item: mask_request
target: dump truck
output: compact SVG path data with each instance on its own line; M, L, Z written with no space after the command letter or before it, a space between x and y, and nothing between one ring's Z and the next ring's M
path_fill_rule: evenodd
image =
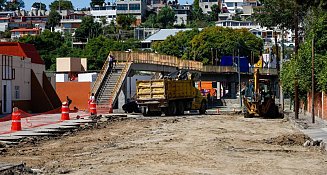
M259 69L256 69L254 73L254 79L249 80L249 84L247 88L248 92L248 93L244 95L243 98L243 102L245 107L244 116L244 117L248 118L253 117L277 118L283 115L279 111L279 107L275 102L275 98L273 94L272 93L270 85L271 84L269 79L260 79Z
M193 110L199 110L199 114L205 114L207 107L207 98L203 97L200 91L194 86L195 84L192 79L187 79L164 77L166 78L143 81L136 81L136 100L138 104L142 111L143 115L148 116L155 116L160 115L163 113L167 116L171 116L180 115L184 114L184 111Z

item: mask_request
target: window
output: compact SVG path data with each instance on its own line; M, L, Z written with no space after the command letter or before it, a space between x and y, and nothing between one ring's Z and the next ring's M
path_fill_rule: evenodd
M117 10L128 10L128 5L126 4L117 4Z
M13 68L13 63L12 56L2 55L2 80L11 80L15 79L15 70Z
M205 5L206 10L208 7L208 5Z
M140 10L140 4L129 4L129 9L132 10Z
M234 4L232 2L228 2L226 3L227 7L234 7Z
M19 86L15 86L15 99L20 99L20 90L19 92L20 88Z

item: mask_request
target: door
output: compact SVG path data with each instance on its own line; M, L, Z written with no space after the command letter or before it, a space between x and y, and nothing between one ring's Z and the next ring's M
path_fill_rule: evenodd
M12 104L11 87L11 81L2 81L3 86L2 89L3 92L1 93L3 94L2 97L2 113L7 114L7 113L11 113L12 111Z

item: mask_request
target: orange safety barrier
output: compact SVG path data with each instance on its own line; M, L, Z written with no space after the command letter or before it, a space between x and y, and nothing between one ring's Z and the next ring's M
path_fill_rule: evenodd
M90 104L90 111L91 115L96 115L97 113L96 106L96 102L93 102L93 100Z
M11 131L20 131L22 130L21 123L21 118L20 113L17 107L15 107L14 109L13 107L12 120Z
M69 115L69 110L68 103L67 102L63 102L62 105L62 111L61 120L70 120Z

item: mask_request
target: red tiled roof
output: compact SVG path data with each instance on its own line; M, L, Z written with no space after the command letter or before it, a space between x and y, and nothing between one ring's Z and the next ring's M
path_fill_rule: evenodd
M44 64L44 62L41 58L33 44L28 44L16 42L0 42L0 54L23 57L27 58L31 58L31 62L33 63L40 64Z
M21 28L19 29L14 29L10 31L13 32L24 32L35 31L39 31L41 30L36 28L30 29L25 28Z

